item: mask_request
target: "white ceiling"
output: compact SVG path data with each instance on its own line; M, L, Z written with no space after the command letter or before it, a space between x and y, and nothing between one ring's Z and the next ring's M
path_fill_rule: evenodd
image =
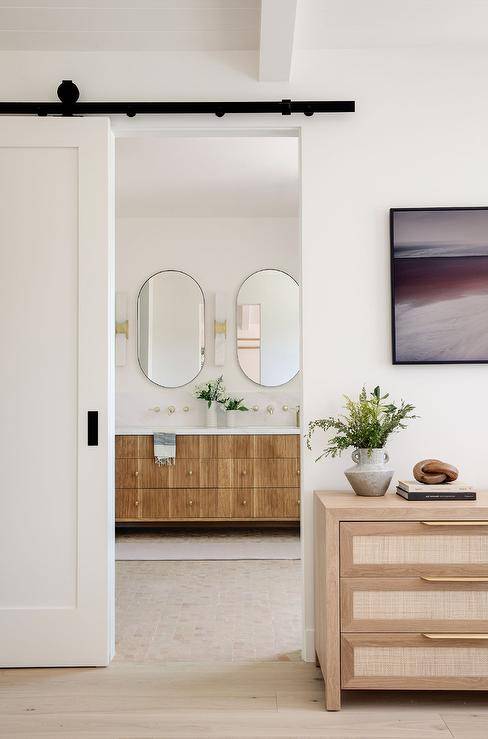
M140 0L41 0L0 0L0 49L108 51L117 50L255 50L259 45L260 0Z
M196 138L138 137L140 138L117 138L116 166L117 178L117 216L122 217L293 217L298 216L299 190L298 167L298 139L289 137L243 138Z
M259 48L261 0L133 0L0 0L0 49L65 50L255 50ZM485 44L488 40L488 0L299 0L296 18L295 49L311 49L463 44Z

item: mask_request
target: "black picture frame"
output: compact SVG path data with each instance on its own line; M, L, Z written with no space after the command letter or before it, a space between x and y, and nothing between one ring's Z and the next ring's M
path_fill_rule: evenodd
M390 272L391 294L391 331L392 365L417 365L488 364L488 357L485 359L423 359L421 360L417 359L407 360L398 358L398 348L396 318L396 270L395 247L395 214L401 212L433 212L460 211L464 212L468 211L486 211L488 217L488 206L457 206L455 207L426 207L404 208L397 207L389 209L390 253ZM488 333L488 321L486 328Z

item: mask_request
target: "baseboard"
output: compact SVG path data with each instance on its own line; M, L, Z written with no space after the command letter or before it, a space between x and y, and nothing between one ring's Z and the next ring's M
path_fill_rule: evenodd
M314 629L305 629L304 636L304 645L302 651L302 659L306 662L315 662L314 634Z

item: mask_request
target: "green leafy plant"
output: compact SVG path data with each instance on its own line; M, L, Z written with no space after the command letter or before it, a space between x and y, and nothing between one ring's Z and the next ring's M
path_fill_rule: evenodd
M213 402L222 403L226 397L226 393L223 381L223 374L220 377L209 382L196 385L194 389L194 396L199 399L205 400L210 408Z
M246 411L250 410L243 404L243 398L237 398L228 396L225 400L221 401L226 411Z
M389 394L381 395L380 386L375 387L373 391L368 393L364 385L356 401L345 395L344 413L336 417L330 417L310 422L307 437L307 448L311 449L311 438L317 427L326 432L332 431L333 435L328 439L328 444L316 461L324 457L336 457L349 448L370 450L384 447L390 434L397 432L407 427L407 421L419 417L413 414L414 406L403 401L398 406L393 402L388 402Z

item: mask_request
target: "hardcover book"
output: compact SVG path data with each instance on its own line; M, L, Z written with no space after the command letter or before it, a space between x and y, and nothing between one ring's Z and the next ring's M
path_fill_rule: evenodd
M447 493L462 492L475 492L475 488L468 484L456 480L456 481L439 484L425 484L412 480L398 480L398 487L408 492L417 492L421 493L430 492L443 492Z
M397 487L397 494L407 500L412 501L443 501L454 500L452 501L461 500L476 500L476 492L472 491L466 492L453 492L449 491L443 492L412 492L406 491L399 487Z

